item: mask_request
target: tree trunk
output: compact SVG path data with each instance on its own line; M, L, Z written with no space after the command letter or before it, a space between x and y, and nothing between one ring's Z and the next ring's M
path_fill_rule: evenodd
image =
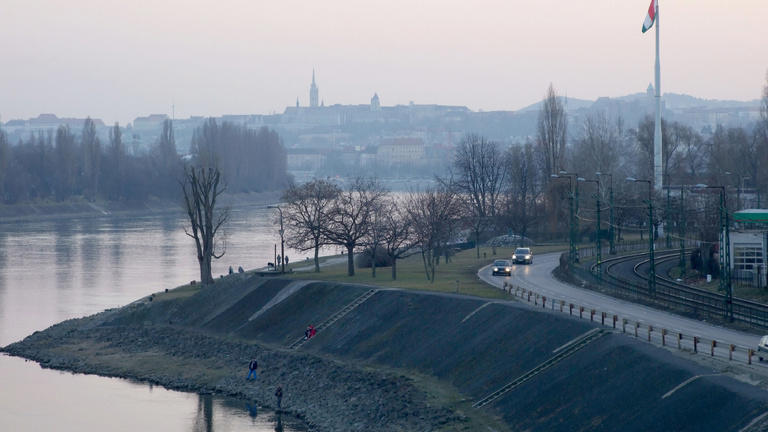
M475 229L476 247L476 256L478 260L480 258L479 241L479 237L480 233L478 228L476 231Z
M430 283L433 284L434 284L435 278L435 273L436 265L433 264L432 268L431 269L431 278Z
M315 272L318 273L320 272L319 257L319 247L316 242L316 244L314 250L314 258Z
M374 247L371 252L371 260L372 274L372 278L376 278L376 248Z
M205 253L202 257L198 257L200 266L201 278L201 283L205 285L210 284L214 282L212 275L211 266L211 256Z
M396 268L397 258L395 257L391 257L392 259L392 280L396 280L397 273Z
M429 281L430 279L429 268L427 262L427 258L425 253L423 249L421 253L424 266L426 279Z
M348 276L353 276L355 275L354 262L354 255L353 257L354 246L349 246L348 244L347 248L348 256L347 258L348 262Z

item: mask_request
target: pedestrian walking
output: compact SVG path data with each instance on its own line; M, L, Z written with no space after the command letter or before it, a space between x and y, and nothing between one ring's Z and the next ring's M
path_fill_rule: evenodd
M252 375L254 380L257 379L257 372L258 364L257 360L254 358L250 361L249 366L249 372L247 378L247 380L251 379Z
M276 390L275 395L277 399L277 407L279 411L281 408L281 403L283 395L283 391L281 386L278 386Z

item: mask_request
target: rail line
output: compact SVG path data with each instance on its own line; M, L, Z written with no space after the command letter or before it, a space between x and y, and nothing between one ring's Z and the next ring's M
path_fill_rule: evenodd
M724 318L728 318L726 314L728 298L725 294L717 293L693 287L656 274L655 294L650 293L647 286L621 276L615 270L616 266L648 256L648 252L628 255L604 260L601 264L605 270L603 280L628 295L652 301L664 303L695 314L704 314ZM740 298L733 297L732 304L734 321L761 328L768 328L768 305ZM656 264L670 260L679 258L679 250L656 252ZM638 269L649 262L648 258L639 260L633 267L633 273L636 278L646 281L650 278ZM589 267L594 274L597 263Z

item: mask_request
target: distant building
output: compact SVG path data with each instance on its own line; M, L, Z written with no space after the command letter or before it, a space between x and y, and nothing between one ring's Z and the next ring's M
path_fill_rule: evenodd
M379 98L377 94L376 92L371 99L370 106L372 111L376 112L381 111L381 107Z
M377 162L381 165L413 165L418 164L424 159L425 153L424 141L420 138L415 138L410 137L406 138L398 138L382 140L378 147L377 156Z
M314 108L318 107L319 97L319 89L315 81L315 72L313 68L312 78L312 82L310 88L310 107Z

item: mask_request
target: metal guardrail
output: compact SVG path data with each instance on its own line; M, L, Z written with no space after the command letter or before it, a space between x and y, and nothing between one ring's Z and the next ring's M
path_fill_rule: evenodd
M624 318L614 313L586 307L559 299L543 296L531 290L504 282L502 289L510 295L538 307L556 312L565 313L575 317L578 313L579 319L588 319L592 322L599 323L603 326L651 343L703 355L741 362L751 365L755 356L768 357L768 353L756 353L753 348L741 346L724 341L690 334L684 334L679 331L650 323Z

